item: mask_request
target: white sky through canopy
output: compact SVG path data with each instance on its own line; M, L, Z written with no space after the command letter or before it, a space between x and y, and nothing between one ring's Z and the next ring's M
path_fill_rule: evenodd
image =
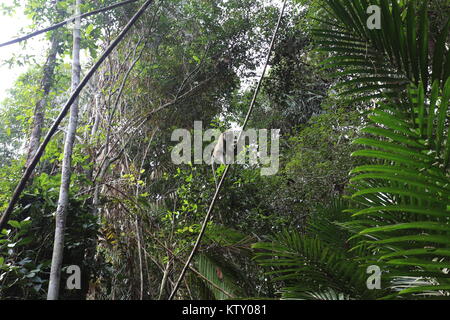
M8 89L12 88L15 81L21 73L26 72L28 65L20 66L15 65L11 67L3 62L10 59L15 55L25 54L26 55L36 55L37 60L40 61L42 51L46 41L42 40L46 38L43 34L38 36L28 40L24 49L23 44L19 43L0 48L0 104L6 96ZM31 24L31 22L24 14L22 8L17 8L15 12L10 16L4 15L0 15L0 42L2 43L25 33L29 33L27 26ZM13 1L11 0L0 0L2 4L11 5ZM21 29L25 30L21 34Z

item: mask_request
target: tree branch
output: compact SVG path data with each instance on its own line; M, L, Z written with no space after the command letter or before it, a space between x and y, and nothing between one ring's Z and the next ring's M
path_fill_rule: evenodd
M62 109L59 115L53 124L36 153L23 175L12 196L7 208L0 219L0 230L4 227L18 200L25 187L28 180L40 159L41 158L46 147L57 130L59 125L67 114L72 104L77 98L90 79L107 57L123 39L130 29L153 1L154 0L147 0L131 19L114 41L110 45L101 56L98 61L94 64L70 97Z
M96 14L111 10L118 7L131 3L138 1L136 0L127 0L102 8L86 13L82 14L78 16L71 17L61 22L51 26L31 33L21 37L16 38L0 44L0 48L6 46L23 41L38 35L49 31L54 30L71 22L78 18L82 19Z

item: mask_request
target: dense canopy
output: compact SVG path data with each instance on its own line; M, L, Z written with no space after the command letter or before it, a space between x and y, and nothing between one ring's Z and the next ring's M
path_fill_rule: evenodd
M0 94L0 300L54 299L103 300L152 300L295 299L318 300L403 299L450 299L450 1L446 0L140 0L51 0L10 1L0 4L2 17L26 16L29 25L0 46L1 64L25 68L8 90ZM9 47L16 49L13 57L1 53ZM30 50L34 42L43 50Z

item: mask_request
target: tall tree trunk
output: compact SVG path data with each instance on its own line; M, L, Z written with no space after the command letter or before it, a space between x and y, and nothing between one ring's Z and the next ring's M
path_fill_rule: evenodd
M71 162L74 142L78 121L78 111L79 113L78 103L79 99L77 98L72 105L68 127L65 139L64 152L62 167L61 185L60 190L57 210L56 215L56 223L54 244L49 285L47 300L57 300L59 296L60 280L63 257L64 245L64 236L68 203L69 199L69 192L71 173ZM74 91L80 83L80 75L81 71L80 60L80 18L75 19L73 34L73 49L72 53L73 57L72 70L72 90ZM80 15L80 4L81 0L75 0L76 15Z
M48 100L49 93L53 84L54 72L56 65L56 59L59 48L59 38L58 31L54 31L51 37L51 45L45 65L41 84L41 93L42 95L35 106L33 118L33 126L31 132L28 148L26 166L28 167L36 152L39 147L42 134L42 129L44 125L45 111Z

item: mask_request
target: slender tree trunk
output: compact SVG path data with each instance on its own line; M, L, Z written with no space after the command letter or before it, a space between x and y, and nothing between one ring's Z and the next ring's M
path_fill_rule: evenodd
M33 118L33 126L31 132L28 148L26 166L28 167L36 152L39 147L42 134L42 129L44 125L45 111L48 100L49 93L53 84L54 72L56 65L56 57L59 50L59 40L58 31L55 31L51 37L51 47L48 54L47 60L44 67L43 77L41 83L41 89L42 95L35 106Z
M138 252L139 267L140 275L140 300L143 300L144 290L144 286L143 267L143 262L142 251L141 246L142 248L141 236L140 223L140 219L138 215L136 215L135 223L136 231L137 242Z
M144 292L143 258L142 254L142 250L145 250L145 248L142 248L142 241L141 224L141 220L139 214L139 212L136 216L135 224L138 250L139 267L140 273L140 300L143 300ZM152 142L156 131L154 131L149 142L142 158L141 164L140 164L138 180L141 180L142 171L144 164L146 158ZM139 200L140 186L137 184L135 197L137 202Z
M164 291L166 288L166 286L170 270L171 265L171 261L172 261L170 256L168 256L168 260L164 272L162 280L160 287L158 298L158 300L162 300L164 292Z
M78 114L79 110L78 105L79 99L77 98L72 105L67 133L65 138L64 153L62 168L61 184L58 205L56 215L56 223L54 244L47 300L57 300L59 296L61 270L63 258L64 244L64 236L67 211L69 199L69 192L71 173L71 162L74 142L78 121ZM74 91L80 83L80 75L81 71L80 60L80 18L75 19L73 34L73 49L72 53L73 57L72 70L72 90ZM80 6L81 0L76 0L76 15L80 15Z

